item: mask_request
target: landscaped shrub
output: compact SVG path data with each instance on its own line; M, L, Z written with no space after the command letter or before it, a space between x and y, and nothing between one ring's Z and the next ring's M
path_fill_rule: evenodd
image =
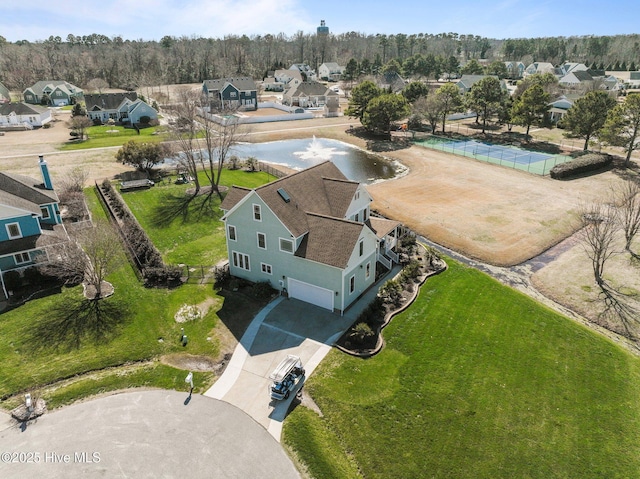
M385 303L398 305L402 298L402 285L398 281L394 280L388 280L383 286L380 290L380 296Z
M22 279L19 273L14 270L5 272L3 276L4 284L7 290L13 291L21 287L22 283Z
M358 322L353 328L349 336L355 343L362 344L368 339L374 336L375 333L371 327L367 323L363 322Z
M144 126L149 124L149 123L151 119L149 116L141 116L139 120L140 124Z
M414 283L415 279L419 277L421 273L421 265L419 261L412 259L403 269L400 278L402 283Z
M577 175L602 169L608 166L612 163L613 159L611 155L600 153L588 153L568 162L556 165L550 171L551 178L558 179L566 178Z
M216 268L214 275L214 290L220 290L226 286L228 286L229 282L231 278L230 272L228 268Z
M276 294L276 289L272 288L268 280L263 282L258 282L253 285L251 289L251 295L255 298L259 300L266 300L270 298Z
M161 266L159 267L148 267L143 270L143 276L145 280L145 284L148 286L170 286L179 284L181 280L182 274L181 268L173 266Z

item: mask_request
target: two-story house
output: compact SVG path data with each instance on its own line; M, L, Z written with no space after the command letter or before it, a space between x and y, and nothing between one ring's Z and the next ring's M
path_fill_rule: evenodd
M138 97L136 92L126 92L122 93L85 94L85 103L88 117L94 121L104 123L111 119L118 123L135 125L143 123L142 119L154 120L158 120L158 114L156 110Z
M76 86L65 81L59 80L46 80L37 82L23 91L24 102L31 104L41 104L44 99L48 98L48 103L54 106L63 106L75 103L83 98L83 90Z
M218 108L236 110L257 110L258 106L257 87L253 79L249 77L241 77L237 78L226 78L203 81L203 93L210 101L214 108Z
M226 230L230 275L254 282L268 282L273 287L292 297L341 313L361 295L374 284L379 260L390 268L393 260L398 261L394 250L400 224L394 221L370 217L369 206L372 200L364 185L348 180L332 162L325 162L254 189L232 187L221 205Z
M285 90L282 97L282 104L290 106L298 106L304 108L324 108L326 117L338 116L339 108L339 94L323 84L315 81L305 81L301 83L296 84Z
M334 81L338 81L341 79L345 69L345 67L341 66L334 62L325 62L319 66L318 71L319 77L323 80Z
M39 255L46 254L48 249L69 241L61 218L58 197L54 190L46 161L41 155L39 165L42 177L41 181L25 176L0 172L0 278L9 270L19 270L35 263ZM8 296L2 281L3 293Z

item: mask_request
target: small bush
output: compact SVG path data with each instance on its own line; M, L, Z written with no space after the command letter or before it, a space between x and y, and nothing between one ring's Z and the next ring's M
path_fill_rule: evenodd
M597 153L589 153L580 156L574 160L554 166L550 171L551 178L556 179L561 179L589 172L600 170L608 166L612 163L613 159L612 155Z
M4 273L3 278L5 286L7 290L13 291L21 287L22 283L22 279L19 273L15 270L11 270Z
M223 289L224 287L228 285L231 278L230 272L228 268L217 268L214 274L214 289L219 290Z
M267 300L276 293L276 290L272 288L268 281L261 282L255 283L251 289L251 295L255 298L259 300Z
M151 119L149 116L141 116L139 120L140 124L144 125L148 125Z
M364 343L367 339L371 337L375 334L373 330L367 323L363 322L358 322L354 327L351 332L349 337L355 342L360 344Z
M420 130L422 127L422 123L421 116L416 114L413 114L408 120L407 125L409 129L414 130Z
M385 303L397 305L399 304L402 298L402 288L401 284L397 281L393 280L388 280L383 286L380 291L380 295L382 299Z

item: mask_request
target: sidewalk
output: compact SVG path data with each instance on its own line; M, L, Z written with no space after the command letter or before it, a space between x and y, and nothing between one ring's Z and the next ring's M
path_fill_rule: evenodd
M301 357L308 378L332 347L333 343L347 330L376 295L379 287L385 279L392 278L401 268L397 266L352 305L342 316L319 307L294 299L287 299L280 297L269 304L254 318L241 339L224 373L218 380L204 395L225 401L236 406L251 416L268 431L276 440L280 440L283 422L294 395L287 400L277 401L271 400L269 393L270 381L268 376L288 353Z

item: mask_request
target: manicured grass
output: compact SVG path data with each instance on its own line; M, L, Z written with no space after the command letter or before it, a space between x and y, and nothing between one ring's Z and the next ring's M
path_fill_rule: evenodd
M123 194L124 199L153 242L162 254L165 261L172 264L213 265L227 256L224 226L221 220L220 200L215 194L210 203L204 204L206 196L197 197L185 207L183 203L186 188L193 188L193 184L187 185L159 185L149 189L129 192ZM248 172L241 170L223 170L221 185L230 186L235 184L251 188L273 181L274 177L263 172ZM203 186L207 184L206 178L201 174L200 181ZM174 219L169 217L174 214Z
M59 294L28 302L16 309L1 314L0 326L0 397L5 397L79 374L132 362L151 359L166 353L185 352L215 358L219 352L219 345L213 332L219 321L216 313L224 300L215 294L210 285L196 285L188 284L172 290L145 288L137 279L129 264L125 264L107 278L115 287L115 295L99 302L106 309L98 320L85 322L64 334L63 314L82 301L82 287L66 288ZM178 324L173 318L182 305L194 305L206 300L211 302L209 313L200 319ZM94 193L88 196L95 218L104 213L97 207L97 200ZM183 347L179 341L182 326L189 339L187 347Z
M313 442L293 429L329 431L324 434L338 438L345 454L351 455L365 478L411 477L468 478L637 477L640 466L640 360L604 338L542 306L481 273L449 260L450 270L427 281L417 301L385 330L386 347L379 355L364 361L332 351L305 386L324 413L323 419L297 408L285 423L284 438L317 479L343 476L325 465L330 460L334 439Z
M159 142L164 141L168 138L159 127L151 127L140 129L140 134L137 133L135 129L118 126L102 125L87 128L86 133L89 139L81 142L68 142L62 145L59 149L64 151L79 150L104 147L120 146L130 140L145 142Z

